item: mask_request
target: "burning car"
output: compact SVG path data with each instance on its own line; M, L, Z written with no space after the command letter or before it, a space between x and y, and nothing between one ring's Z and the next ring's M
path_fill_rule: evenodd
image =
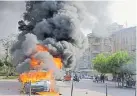
M31 70L27 72L23 72L21 75L20 73L19 80L22 84L23 85L23 89L25 92L26 93L41 94L41 95L44 94L44 95L45 96L45 94L49 94L49 95L46 96L50 96L50 94L52 94L57 94L53 96L58 96L59 94L56 89L55 86L55 79L53 73L54 75L54 70L50 69L49 71L49 69L45 70L41 69L41 67L43 63L40 59L36 59L33 55L35 54L31 55L31 58L29 64L30 62ZM55 66L57 69L61 69L62 67L62 63L60 58L54 57L53 59ZM45 47L41 45L37 44L37 48L36 46L37 52L47 51L49 50Z
M53 76L51 72L49 70L48 72L44 71L46 72L42 71L37 72L35 71L31 71L29 72L28 72L21 74L19 78L20 82L22 82L24 91L28 94L28 93L37 94L42 94L40 95L44 94L44 95L45 96L45 94L48 94L49 94L48 96L50 96L50 94L52 94L57 94L53 96L58 96L59 94L56 89L55 86L55 81Z
M41 80L43 81L38 81L34 83L29 84L31 83L27 83L23 86L25 87L25 92L28 93L29 93L29 89L31 89L32 94L33 93L38 92L49 92L50 90L50 83L52 83L48 80ZM31 87L32 88L30 88L30 87Z
M23 20L19 21L19 27L18 29L22 32L18 35L17 42L12 46L11 50L11 54L13 55L13 63L16 67L16 71L20 74L19 79L23 86L23 88L26 92L30 92L31 91L36 93L39 94L43 94L46 96L46 94L50 94L49 96L52 94L58 94L55 89L55 78L54 74L57 74L59 69L65 68L69 68L69 70L73 70L75 68L76 64L76 60L81 57L84 51L88 46L88 41L87 39L82 32L84 30L82 30L85 26L85 21L91 16L85 15L84 15L86 11L81 6L81 4L75 2L55 1L49 2L51 1L27 1L26 4L26 11L25 11L23 16ZM46 72L42 71L46 70ZM32 89L29 91L28 89ZM70 76L69 79L70 81ZM55 96L57 95L52 95Z

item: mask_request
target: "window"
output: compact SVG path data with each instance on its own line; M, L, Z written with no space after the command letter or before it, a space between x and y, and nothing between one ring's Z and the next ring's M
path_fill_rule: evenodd
M100 42L100 38L95 38L95 43L99 43Z

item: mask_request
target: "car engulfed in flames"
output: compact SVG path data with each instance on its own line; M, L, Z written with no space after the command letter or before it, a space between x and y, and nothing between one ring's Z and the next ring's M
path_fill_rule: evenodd
M30 83L32 84L26 83L24 86L26 94L27 92L28 94L31 86L31 91L32 93L41 92L49 92L50 90L50 84L51 82L47 80L44 80L40 81L34 83Z
M41 67L43 63L42 61L33 57L33 55L32 55L30 61L30 65L31 67L30 71L26 72L23 73L19 75L19 80L22 84L23 90L25 93L30 93L30 92L34 94L48 96L59 96L59 92L56 90L55 79L54 75L52 74L54 74L54 70L50 69L47 70L43 70ZM58 69L62 69L62 65L61 58L54 57L56 58L53 58L54 63L56 68ZM43 46L38 44L36 50L37 48L37 52L46 51L48 51L46 47Z

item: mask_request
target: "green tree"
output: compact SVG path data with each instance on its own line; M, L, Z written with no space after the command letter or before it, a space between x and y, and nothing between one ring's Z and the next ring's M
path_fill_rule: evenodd
M121 70L125 73L131 75L136 74L136 57L135 53L131 53L129 54L130 58L130 62L128 62L128 64L122 66Z
M1 59L0 57L0 66L2 70L0 71L4 71L5 75L9 76L9 74L13 73L15 69L11 61L12 57L10 53L10 50L14 42L14 41L16 34L12 34L10 35L6 38L0 39L0 42L2 46L4 51L4 55L3 55Z
M110 54L112 55L108 54L101 54L97 55L95 59L93 59L94 69L98 71L98 72L105 73L112 73L113 75L117 75L122 81L122 87L124 84L124 79L127 75L131 77L132 76L130 75L135 73L135 56L133 55L129 55L128 52L124 51L120 51L118 52Z
M121 73L122 72L121 67L125 65L126 63L127 65L130 60L130 57L127 52L123 51L119 51L119 52L114 53L108 57L108 60L107 60L109 72L113 74Z
M108 61L107 61L109 72L113 74L114 75L118 75L120 82L122 79L122 86L124 86L124 80L125 74L125 70L122 69L123 66L127 66L129 63L131 59L131 58L127 52L125 51L120 51L115 53L114 53L110 56L108 57ZM118 80L118 84L119 86L119 82Z
M94 69L101 73L107 73L108 72L107 68L108 70L107 65L107 58L108 56L104 54L98 54L94 60L93 58L93 62L94 66L93 64Z

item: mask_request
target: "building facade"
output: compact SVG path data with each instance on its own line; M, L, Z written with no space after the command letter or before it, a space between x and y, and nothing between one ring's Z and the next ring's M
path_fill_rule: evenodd
M108 37L104 37L106 38L96 36L94 33L89 34L88 36L89 44L89 52L91 53L89 53L91 58L94 59L92 58L96 57L96 55L100 53L104 53L108 52L109 53L113 53L119 51L128 51L129 53L134 52L135 52L136 48L136 27L132 27L128 28L124 28L116 31L112 33L113 34Z
M112 38L110 37L104 37L106 38L99 37L95 35L93 34L95 33L92 33L88 35L89 45L90 54L89 52L91 59L92 57L92 59L96 57L97 54L103 53L107 53L110 52L108 53L112 52Z
M76 71L80 73L82 75L89 75L87 74L91 73L92 66L91 63L91 58L89 53L90 51L88 47L83 54L83 56L77 60L77 64Z
M136 27L131 27L129 28L124 28L119 30L115 30L115 32L111 33L113 34L108 37L105 37L105 38L97 36L93 33L91 33L87 36L89 44L89 48L84 52L83 56L79 59L77 63L78 63L77 69L83 73L83 74L87 74L90 72L87 70L91 70L93 67L92 61L98 54L103 53L113 53L119 51L128 51L130 53L134 53L135 55L136 49Z
M91 65L89 53L89 49L86 49L85 52L84 52L82 57L78 60L79 62L78 61L79 65L78 63L78 68L82 70L85 69L90 69L91 67L90 63Z
M128 53L135 52L136 48L136 27L132 27L128 28L125 28L121 30L114 32L111 37L112 37L113 51L112 49L113 52L122 51L127 51L130 52Z

